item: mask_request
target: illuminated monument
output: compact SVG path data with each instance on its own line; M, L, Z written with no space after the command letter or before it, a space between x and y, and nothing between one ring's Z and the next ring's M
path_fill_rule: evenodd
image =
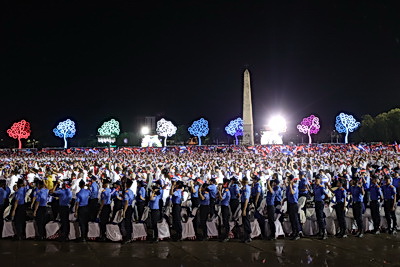
M250 74L247 68L244 72L244 77L243 98L243 142L242 140L243 145L254 145L254 138L253 121L252 104L251 93L250 78Z

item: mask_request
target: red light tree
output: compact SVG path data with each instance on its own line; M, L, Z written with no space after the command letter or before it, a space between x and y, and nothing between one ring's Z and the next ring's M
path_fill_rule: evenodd
M21 140L22 138L27 139L30 135L31 131L29 122L28 122L24 120L19 121L21 122L17 122L13 124L11 128L6 131L11 138L18 139L19 146L18 147L20 150L22 147Z

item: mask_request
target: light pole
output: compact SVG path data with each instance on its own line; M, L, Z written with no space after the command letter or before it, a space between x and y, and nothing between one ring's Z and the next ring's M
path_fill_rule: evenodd
M109 157L111 160L111 143L115 143L116 140L115 135L100 135L96 136L98 137L98 142L101 143L107 143L108 147Z

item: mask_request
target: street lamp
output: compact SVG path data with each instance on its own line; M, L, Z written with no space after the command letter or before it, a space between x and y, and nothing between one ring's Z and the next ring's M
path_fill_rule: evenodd
M141 133L142 135L146 135L150 133L150 131L149 127L145 126L144 125L141 129Z

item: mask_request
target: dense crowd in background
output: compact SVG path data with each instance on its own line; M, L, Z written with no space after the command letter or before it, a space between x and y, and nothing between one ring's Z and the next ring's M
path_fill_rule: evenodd
M98 224L100 233L97 241L108 241L108 224L120 229L124 244L132 241L133 224L142 223L154 243L159 241L159 225L164 221L174 234L173 240L180 241L184 239L182 225L191 217L196 240L206 240L210 237L209 222L218 220L218 240L226 242L233 238L239 238L245 242L251 242L253 222L257 221L260 231L259 238L273 240L278 237L278 228L286 219L290 224L289 237L295 241L303 236L304 221L300 216L306 208L315 210L317 229L316 237L327 239L325 207L332 207L338 227L333 234L338 238L344 238L351 233L360 238L367 232L374 234L395 234L397 226L396 211L399 197L400 165L399 145L363 145L365 146L343 145L289 146L221 146L149 148L122 148L111 151L111 157L106 149L71 149L60 151L0 151L0 216L5 219L0 221L0 233L4 233L3 224L12 222L16 240L26 239L26 223L34 220L36 227L36 240L46 239L46 224L54 221L59 223L58 237L60 241L68 241L70 234L70 222L75 220L79 223L80 235L79 241L87 241L90 222ZM369 208L373 229L365 229L362 217ZM349 228L345 218L351 210L353 226ZM383 228L382 219L387 222Z

